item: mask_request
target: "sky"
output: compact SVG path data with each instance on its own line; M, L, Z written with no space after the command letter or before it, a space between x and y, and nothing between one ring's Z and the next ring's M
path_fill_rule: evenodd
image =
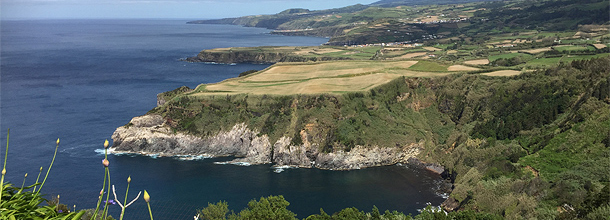
M357 4L370 4L378 0L0 0L0 19L71 19L136 18L175 18L198 19L221 18L263 14L274 14L289 8L305 8L313 10L336 8Z

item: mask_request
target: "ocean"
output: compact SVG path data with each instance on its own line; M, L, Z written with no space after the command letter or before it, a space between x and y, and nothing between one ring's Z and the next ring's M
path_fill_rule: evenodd
M61 195L61 202L77 209L95 208L105 171L101 164L104 139L111 141L111 135L117 127L127 124L132 117L143 115L156 106L156 94L184 86L194 88L197 84L218 82L252 69L261 70L270 65L244 64L231 65L223 64L189 63L181 60L196 55L200 50L223 47L321 45L329 39L312 37L288 37L268 34L270 30L226 25L193 25L181 20L1 20L0 115L1 157L3 161L7 129L11 128L6 180L19 186L27 172L26 185L33 184L41 166L46 169L51 161L57 137L61 140L57 157L43 190L47 199ZM127 177L131 175L130 198L134 198L138 191L148 190L155 219L192 219L198 209L219 201L229 202L229 208L238 212L247 206L248 201L271 195L283 195L290 204L288 208L300 218L319 213L320 207L330 214L350 206L369 212L375 204L381 211L392 210L415 214L428 203L437 206L445 199L437 191L441 177L426 170L402 165L380 167L349 171L333 171L313 169L286 169L280 173L269 165L241 166L213 164L228 158L214 158L186 161L175 158L155 158L133 155L109 155L111 180L117 191L117 196L123 200ZM148 215L145 202L141 199L127 209L126 219L145 219ZM120 210L119 206L111 206L111 214L118 218Z

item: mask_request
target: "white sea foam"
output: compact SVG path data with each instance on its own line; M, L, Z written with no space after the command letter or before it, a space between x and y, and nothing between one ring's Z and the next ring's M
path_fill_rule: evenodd
M245 166L250 166L253 164L246 162L234 162L227 161L223 162L214 162L214 164L224 165L228 165L231 164L229 165Z
M212 158L211 156L207 155L203 154L205 155L176 155L175 158L177 158L179 160L186 161L201 160L205 159Z
M294 169L299 167L290 166L284 165L286 166L274 166L273 165L272 170L273 168L275 173L280 173L284 171L286 170L284 169Z
M134 154L134 153L119 151L114 150L113 148L109 148L107 151L108 154L119 155L130 155ZM101 155L104 155L105 153L105 149L96 149L94 150L97 154Z
M417 209L417 210L420 214L423 210L428 208L428 206L432 209L428 210L431 211L433 213L445 213L443 214L447 215L447 212L442 209L442 207L438 206L431 206L433 205L429 202L427 202L426 205L426 207L421 209Z

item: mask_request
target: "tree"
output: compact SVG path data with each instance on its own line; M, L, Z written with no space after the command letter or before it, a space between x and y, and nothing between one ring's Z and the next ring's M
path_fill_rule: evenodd
M214 204L208 203L208 206L197 212L199 214L201 219L206 220L223 220L227 219L227 214L229 213L228 204L227 202L223 201L219 201L218 203Z
M259 201L251 200L248 204L248 208L241 211L239 215L238 219L252 220L261 219L288 220L296 219L296 214L287 209L287 207L290 203L285 200L283 196L270 196L266 198L262 197Z

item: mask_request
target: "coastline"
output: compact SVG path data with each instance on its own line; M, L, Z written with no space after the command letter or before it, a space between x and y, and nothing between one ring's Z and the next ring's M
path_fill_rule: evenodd
M421 166L440 175L444 170L439 166L419 162L416 158L423 146L423 143L416 143L400 148L389 148L357 146L349 151L339 150L327 153L318 151L318 145L306 142L301 145L292 145L290 137L283 137L272 144L267 135L262 135L258 132L250 130L245 124L237 124L229 131L222 132L210 137L199 137L172 131L170 127L160 115L144 115L132 119L128 125L117 128L112 136L113 146L109 149L113 153L129 153L145 155L154 155L164 157L223 157L232 156L237 158L226 163L273 164L277 166L291 166L305 168L313 168L333 170L351 170L379 166L393 165L399 163L407 163ZM302 132L301 136L308 136L307 132Z

